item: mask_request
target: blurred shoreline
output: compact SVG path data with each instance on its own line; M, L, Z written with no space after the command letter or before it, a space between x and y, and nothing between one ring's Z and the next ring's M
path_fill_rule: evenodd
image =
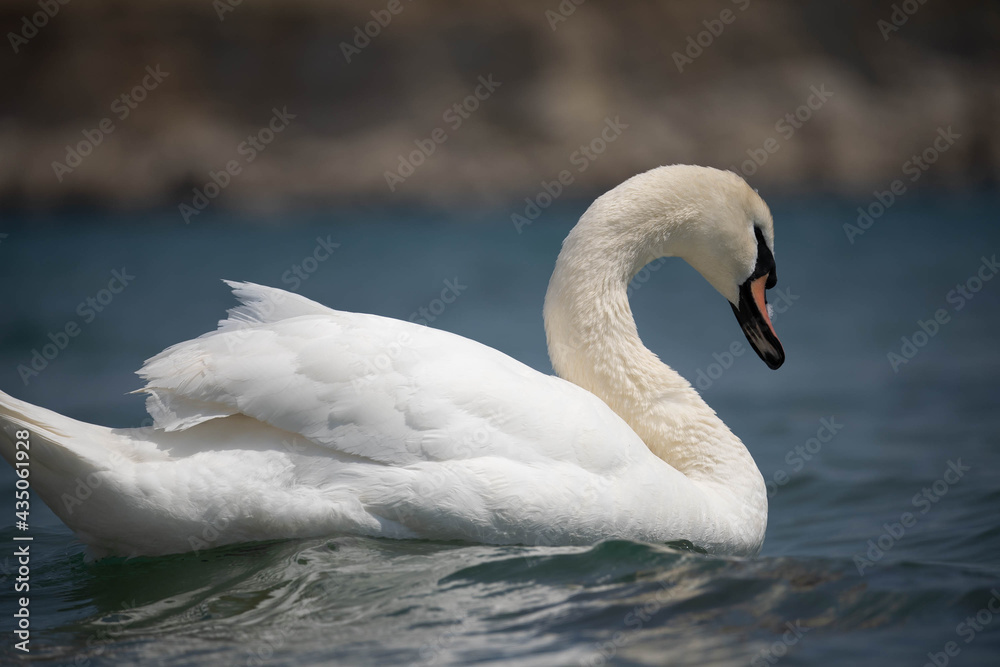
M456 2L241 2L67 2L15 50L10 35L23 35L39 4L17 0L0 9L8 51L0 63L6 93L0 103L0 211L39 214L79 207L90 210L166 210L206 203L206 210L256 212L343 206L513 207L541 192L567 169L573 177L560 196L583 199L658 164L694 163L738 170L754 186L776 193L808 191L865 197L907 174L914 158L935 157L919 174L919 188L972 191L1000 185L1000 8L974 3L925 3L892 30L893 5L747 0L642 4L527 2L472 6ZM944 151L933 148L941 131L958 136ZM621 128L613 141L601 136L610 122ZM285 118L285 128L273 130L275 114Z

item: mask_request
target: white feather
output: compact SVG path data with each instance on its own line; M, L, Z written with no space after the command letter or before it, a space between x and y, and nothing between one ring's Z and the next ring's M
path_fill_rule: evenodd
M348 533L399 538L454 539L495 543L584 544L615 536L659 542L682 539L719 553L755 554L762 544L767 510L763 481L745 448L686 382L641 345L625 297L627 284L644 263L658 256L682 255L728 298L753 268L755 250L748 224L762 224L769 241L774 237L766 205L735 175L697 167L663 167L631 179L595 202L565 243L546 298L546 327L553 364L563 378L544 375L491 348L453 334L384 317L335 311L297 295L249 283L230 283L240 303L217 330L166 349L141 368L153 429L114 430L83 424L0 393L0 451L11 461L16 430L29 429L33 442L33 487L96 554L157 555L245 541Z

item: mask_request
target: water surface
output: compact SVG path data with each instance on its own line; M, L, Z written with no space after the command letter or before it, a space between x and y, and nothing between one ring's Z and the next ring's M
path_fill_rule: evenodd
M673 260L639 276L631 298L641 334L649 347L692 381L751 450L772 490L767 538L760 559L718 558L675 546L612 541L588 547L507 547L331 536L327 539L246 545L162 558L88 562L71 532L37 501L32 507L31 658L45 664L358 664L677 665L924 664L954 641L950 665L994 665L1000 652L1000 595L1000 492L998 485L1000 280L984 283L968 298L955 296L1000 248L995 198L916 198L898 204L851 244L841 226L856 219L856 204L815 199L775 203L779 289L775 325L788 353L785 367L772 373L746 346L728 305L689 268ZM0 387L11 394L84 420L114 426L140 426L145 418L134 369L164 347L212 328L233 301L219 278L249 280L296 290L331 306L407 319L424 309L434 326L475 338L548 373L540 306L559 244L584 205L570 202L517 234L504 210L466 225L462 221L359 211L295 216L294 225L278 226L278 215L244 226L225 219L183 226L176 216L139 215L113 220L69 216L8 227L0 248ZM72 321L81 331L26 385L17 369ZM941 309L948 317L905 364L888 360ZM84 305L107 287L115 269L135 278L92 316ZM3 607L13 609L13 547L1 551ZM13 472L3 466L0 510L12 512ZM12 545L13 518L3 520L2 543ZM458 294L451 304L435 303L450 283ZM3 661L19 658L5 630ZM340 244L321 262L315 249Z

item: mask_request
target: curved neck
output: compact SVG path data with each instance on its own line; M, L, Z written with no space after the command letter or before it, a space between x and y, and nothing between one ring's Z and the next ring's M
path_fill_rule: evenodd
M550 357L557 374L599 396L643 439L650 451L700 486L711 486L717 497L726 499L728 512L766 513L767 497L762 477L747 449L685 379L664 363L641 343L627 297L628 283L648 261L672 254L668 238L646 239L622 237L637 226L617 226L602 217L600 208L593 208L584 215L564 243L545 298L544 317Z

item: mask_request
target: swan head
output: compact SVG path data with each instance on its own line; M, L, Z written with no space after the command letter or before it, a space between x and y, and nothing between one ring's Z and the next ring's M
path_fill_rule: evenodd
M587 264L615 264L627 284L643 266L660 257L680 257L701 274L729 302L750 345L770 368L777 369L784 361L784 351L771 322L765 291L775 286L777 278L774 256L774 233L772 215L762 198L736 173L706 167L669 164L635 176L598 198L586 212L565 242L554 278L562 273L553 294L573 289L566 284L581 276Z
M761 359L772 369L778 369L784 362L784 351L772 324L766 294L777 282L773 221L769 208L759 195L740 177L732 172L702 167L677 166L661 168L667 184L673 188L678 198L665 212L669 230L660 247L660 252L682 258L703 276L729 303L746 338Z

